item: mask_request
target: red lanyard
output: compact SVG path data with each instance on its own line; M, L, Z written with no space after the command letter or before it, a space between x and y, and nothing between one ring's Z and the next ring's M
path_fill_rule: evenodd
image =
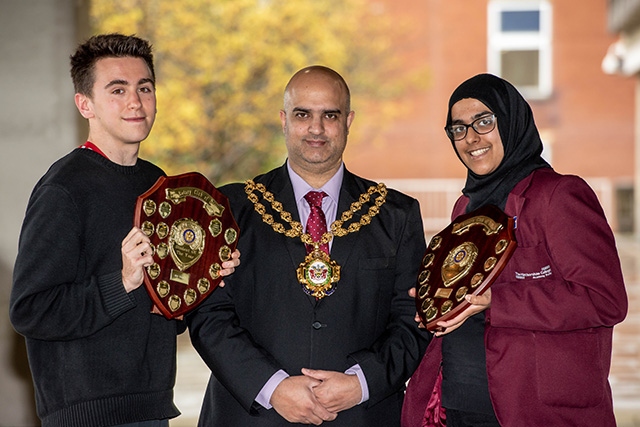
M86 141L84 144L79 147L79 148L88 149L96 152L104 157L108 159L108 157L93 143L89 141Z

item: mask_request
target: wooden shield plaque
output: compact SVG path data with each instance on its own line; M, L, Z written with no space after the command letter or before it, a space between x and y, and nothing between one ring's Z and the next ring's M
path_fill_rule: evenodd
M206 177L196 172L160 178L148 191L138 197L135 212L134 225L138 227L150 238L154 254L154 263L146 269L144 281L146 289L160 312L168 319L179 317L194 309L218 286L222 279L219 273L222 262L229 260L237 245L239 230L230 210L228 199L213 186Z
M517 246L514 233L514 220L494 205L485 205L475 211L459 216L446 228L432 238L423 258L417 280L416 297L417 312L429 331L437 330L437 322L453 318L470 305L465 299L466 294L481 295L488 289L502 271Z

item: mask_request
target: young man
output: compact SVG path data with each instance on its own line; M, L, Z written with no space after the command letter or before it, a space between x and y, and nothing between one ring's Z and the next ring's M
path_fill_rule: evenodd
M156 116L155 78L151 45L146 41L130 35L109 34L92 37L71 56L71 74L76 92L75 102L80 114L90 122L87 142L56 162L35 186L28 205L21 233L10 302L10 317L16 331L26 337L29 361L35 386L37 411L43 427L168 426L168 419L180 415L172 400L176 370L176 335L184 330L184 323L151 313L152 302L143 286L144 268L153 262L149 238L132 225L137 197L148 190L163 173L161 169L137 157L140 143L148 136ZM228 260L222 274L230 274L237 262Z
M332 426L359 427L399 427L405 382L417 366L429 338L414 323L415 303L406 291L415 285L418 268L426 247L418 201L347 172L342 159L353 117L348 86L338 73L325 67L312 66L295 73L285 90L284 107L280 114L288 155L286 164L245 184L233 184L220 189L228 196L241 232L239 246L245 261L228 286L213 295L187 318L194 345L212 372L198 425L236 427L287 426L291 423L318 424L330 420Z

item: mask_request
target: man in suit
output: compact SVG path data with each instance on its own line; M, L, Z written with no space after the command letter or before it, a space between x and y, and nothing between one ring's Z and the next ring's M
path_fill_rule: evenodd
M426 249L419 206L415 199L347 172L342 158L353 117L348 86L338 73L323 66L311 66L297 72L286 86L281 120L288 153L286 164L243 184L233 184L220 188L230 199L231 207L242 232L238 246L244 261L224 289L219 290L187 318L193 344L212 371L199 422L199 426L286 426L297 423L319 425L328 420L332 426L399 427L405 382L416 368L429 339L414 323L415 304L408 291L415 283L420 261ZM321 206L316 206L304 196L310 191L320 192Z

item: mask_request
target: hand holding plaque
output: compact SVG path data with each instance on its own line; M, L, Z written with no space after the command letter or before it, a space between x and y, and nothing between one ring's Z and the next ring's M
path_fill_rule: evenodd
M418 276L416 298L417 311L422 321L430 331L437 329L436 323L453 318L470 305L465 298L466 294L481 295L490 287L504 268L517 246L514 234L514 220L494 205L486 205L472 212L459 216L446 228L432 238L424 255Z
M140 228L150 239L154 254L154 263L147 268L144 280L145 287L158 310L168 319L179 317L194 309L218 286L222 279L219 273L223 262L229 260L237 245L239 229L231 213L228 199L221 193L201 174L193 172L175 176L162 177L146 192L137 198L134 225Z

